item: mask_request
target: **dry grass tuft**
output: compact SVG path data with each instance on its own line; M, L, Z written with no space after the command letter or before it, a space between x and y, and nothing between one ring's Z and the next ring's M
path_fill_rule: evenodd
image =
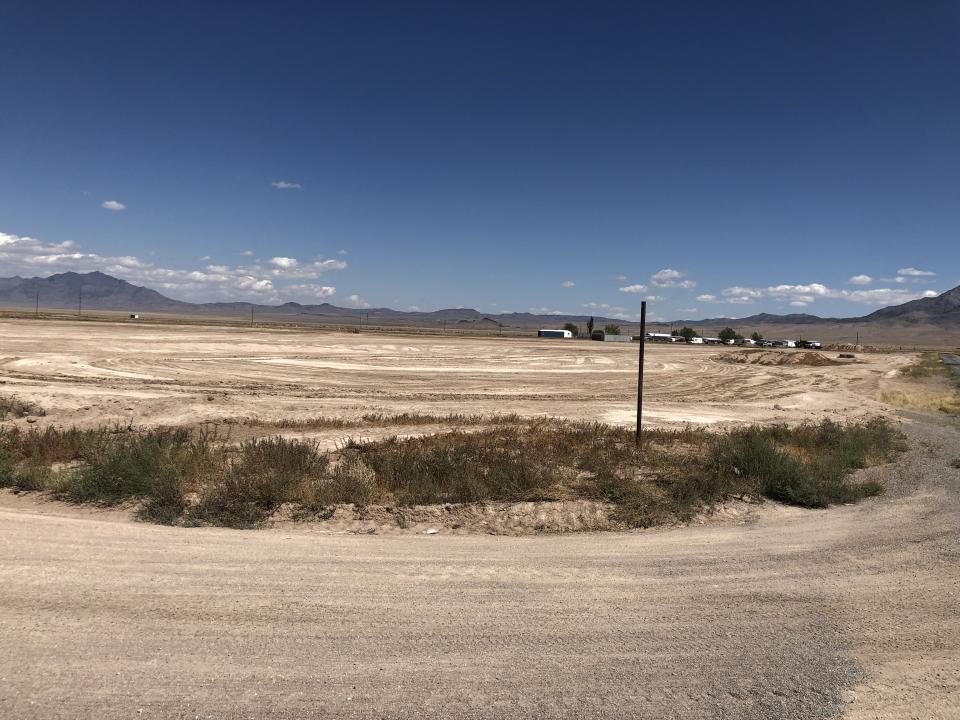
M45 411L39 406L31 402L25 401L15 396L4 396L0 398L0 421L10 419L14 419L29 416L41 416L45 415Z

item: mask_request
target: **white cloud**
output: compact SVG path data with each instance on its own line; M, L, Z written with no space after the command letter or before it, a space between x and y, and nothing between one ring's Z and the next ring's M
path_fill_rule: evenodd
M651 283L656 287L689 289L696 286L696 282L686 278L686 274L682 272L669 268L665 268L655 273L651 277Z
M282 269L292 269L297 267L299 263L295 258L283 257L273 257L269 262L269 264Z
M626 282L628 278L627 277L626 275L621 275L614 276L614 280L618 282Z
M686 313L690 314L695 313L697 312L697 308L693 307L694 308L677 308L676 312L681 313Z
M312 299L325 299L334 295L337 289L332 286L324 286L313 284L296 284L287 286L286 291L297 297L308 297Z
M716 296L712 294L702 294L697 296L696 295L696 300L700 302L712 303L719 302Z
M904 268L897 269L897 276L920 277L931 277L936 276L935 272L921 270L911 267Z
M653 295L648 295L643 298L643 299L650 302L657 302L662 301L665 299L661 296Z
M698 296L698 300L705 302L717 302L733 304L750 304L762 299L771 299L787 302L796 308L808 305L818 299L835 299L870 305L887 305L898 304L922 297L933 297L938 294L932 290L918 291L896 288L880 288L868 290L847 290L830 288L820 283L809 284L784 284L762 288L754 288L735 286L723 289L719 299L714 296Z
M620 292L636 294L639 294L647 292L647 286L640 284L634 284L632 285L624 286L619 288Z
M562 287L565 288L570 288L575 286L574 282L570 280L567 280L562 283Z
M275 188L283 190L298 190L302 189L301 184L294 182L284 180L280 180L271 182L271 185Z
M245 250L240 253L242 256L246 256L249 257L254 255L254 252L251 250Z
M415 305L411 305L407 308L409 312L420 312L421 308L419 306Z
M562 311L548 308L549 307L542 307L538 308L529 308L529 312L533 314L546 315L562 315L569 314Z
M860 274L851 277L847 280L848 284L859 285L868 285L873 282L873 278L871 276L864 274Z
M589 302L583 304L582 307L592 310L608 309L611 307L605 303Z
M200 261L207 261L211 260L211 256L207 255L199 258Z
M337 251L337 253L338 255L345 256L348 254L347 250L343 249L341 249Z
M932 290L914 291L899 289L880 288L871 290L854 291L844 298L862 304L882 306L900 304L914 299L936 297L939 293Z
M122 211L126 209L126 205L118 201L114 200L107 200L101 203L101 207L113 211Z
M362 297L358 294L352 294L347 297L347 301L352 305L356 307L365 308L369 308L370 304Z

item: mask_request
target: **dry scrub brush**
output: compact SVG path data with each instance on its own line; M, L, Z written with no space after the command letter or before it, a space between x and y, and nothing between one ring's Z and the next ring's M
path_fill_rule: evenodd
M209 430L163 429L145 431L0 429L0 486L49 491L68 501L108 504L136 501L140 518L154 522L254 527L289 503L303 517L327 516L339 504L404 506L495 501L534 501L585 498L612 503L614 518L628 528L687 519L702 509L732 496L773 499L812 508L853 501L881 492L876 483L854 481L849 474L857 469L889 461L904 448L901 433L880 419L840 426L830 421L798 426L751 427L715 434L700 429L647 431L642 449L635 447L632 430L600 424L544 420L499 423L479 429L365 443L349 442L335 452L324 452L312 443L278 437L256 439L231 447Z

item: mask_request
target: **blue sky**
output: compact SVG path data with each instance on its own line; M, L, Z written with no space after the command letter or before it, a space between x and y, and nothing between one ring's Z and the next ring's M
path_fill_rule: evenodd
M742 316L762 311L847 316L960 285L960 6L955 2L663 3L352 3L57 2L6 0L0 17L0 276L100 269L186 300L328 301L342 305L429 309L464 306L491 312L530 310L632 316L646 297L656 318Z

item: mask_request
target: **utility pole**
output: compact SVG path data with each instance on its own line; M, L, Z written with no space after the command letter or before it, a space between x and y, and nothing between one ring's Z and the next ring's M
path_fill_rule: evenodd
M78 317L82 315L82 285L81 287L78 291Z
M254 307L252 303L251 302L250 309L250 323L251 329L254 325Z
M639 354L638 379L637 400L636 429L636 434L635 441L638 448L641 444L643 384L644 378L644 354L646 327L646 301L641 301L640 329Z
M38 318L39 316L39 284L37 284L35 289L36 293L35 298L35 317Z

